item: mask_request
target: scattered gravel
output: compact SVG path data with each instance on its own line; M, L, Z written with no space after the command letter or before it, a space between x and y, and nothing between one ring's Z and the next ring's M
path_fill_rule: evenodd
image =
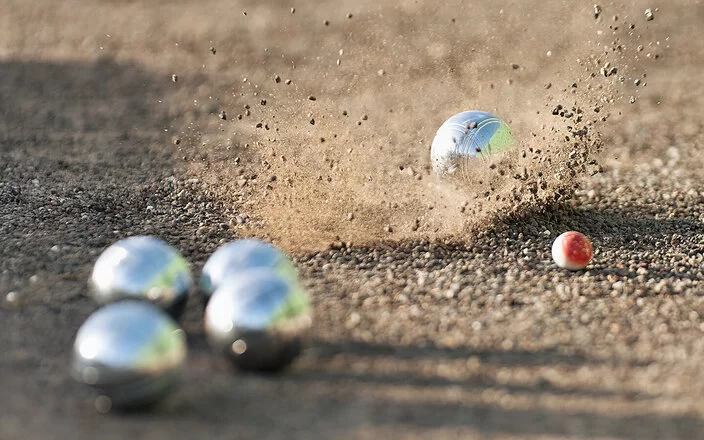
M405 31L433 22L444 23L439 35L462 35L460 10L410 2L400 10L371 2L321 34L320 20L346 13L331 1L297 11L288 4L252 5L247 20L238 13L184 23L182 17L210 10L225 11L218 2L167 9L136 1L128 14L107 2L91 4L88 16L42 1L10 6L0 37L38 60L7 54L0 63L0 259L1 384L7 404L0 413L0 439L127 437L231 439L233 431L243 438L697 438L704 428L704 343L704 194L702 144L701 42L692 38L665 57L668 41L654 39L644 25L642 39L625 41L630 13L585 4L572 24L587 22L602 32L596 55L579 58L578 75L547 75L551 63L575 59L568 33L527 38L535 55L555 51L542 68L517 52L527 47L514 39L505 56L483 66L480 50L466 57L433 35ZM315 308L312 346L291 369L273 377L235 373L210 352L202 331L202 305L193 297L182 324L189 338L189 359L182 391L152 413L97 416L92 395L68 376L67 362L76 330L97 306L88 298L86 282L94 261L104 248L127 235L155 234L183 251L197 276L207 257L222 243L255 232L265 235L286 224L260 215L259 206L275 206L290 223L299 218L328 233L325 217L296 205L317 191L324 195L325 212L339 224L374 235L366 243L341 236L315 249L291 253ZM431 187L435 181L420 157L445 114L473 102L513 109L528 90L535 90L534 119L514 121L518 133L537 140L522 146L513 167L492 158L481 167L490 178L458 197L447 207L444 200L415 199L404 190ZM552 240L566 230L580 230L593 240L596 256L584 272L559 271L549 257ZM484 227L446 235L431 218L443 214L484 219ZM682 14L680 22L667 28L672 36L700 25L697 14ZM295 47L316 43L315 50L286 51L288 35L270 34L272 27L296 31ZM479 203L489 207L499 197L509 197L503 217L477 213ZM524 78L506 92L507 66L519 60ZM18 38L29 26L40 27L52 43ZM223 109L245 108L230 124L213 116ZM223 49L217 57L203 56L209 34ZM372 194L389 208L372 210L357 201ZM530 20L512 16L493 27L499 37L507 22L526 26ZM172 70L185 77L176 88L163 75ZM296 78L294 87L278 87L282 76ZM313 105L300 105L311 92L322 98ZM491 9L469 11L481 17L497 18ZM141 17L164 16L157 29ZM101 36L118 22L126 32ZM682 52L689 63L664 63ZM264 36L273 39L269 53L261 51ZM536 4L534 13L554 13L553 8ZM412 211L401 199L416 200L421 208ZM686 11L687 2L675 1L667 7ZM596 37L590 33L584 47L594 48ZM373 4L384 16L364 12ZM334 66L343 46L345 63ZM664 12L648 29L663 25ZM76 31L65 32L66 22L76 23ZM667 76L667 94L657 84ZM564 149L549 148L556 138Z

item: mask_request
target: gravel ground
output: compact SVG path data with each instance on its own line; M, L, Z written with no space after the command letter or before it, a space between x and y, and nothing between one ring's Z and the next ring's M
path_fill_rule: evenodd
M411 162L423 177L425 150L406 152L406 146L426 144L448 110L471 105L546 112L556 101L544 98L546 82L570 83L577 70L561 66L596 44L578 32L593 25L592 7L575 9L561 2L527 8L522 2L501 1L491 8L468 9L482 19L474 30L447 28L470 18L451 4L400 2L392 4L316 2L193 6L181 1L157 7L147 2L4 2L0 26L0 294L6 297L0 309L0 390L0 439L317 438L597 438L699 438L704 427L704 181L702 174L702 38L696 38L704 7L698 0L602 7L598 30L637 22L637 30L657 22L660 36L653 38L643 29L648 84L629 105L632 89L622 89L606 123L600 125L602 174L580 176L572 199L554 204L530 204L480 228L462 229L437 223L458 206L428 208L427 188L390 177L369 160L358 164L360 176L372 175L392 186L386 195L345 175L344 152L385 144L372 155L393 169ZM113 241L135 234L155 234L181 249L197 271L216 246L246 233L269 237L291 250L314 304L315 323L312 347L286 372L276 377L237 373L210 352L203 336L200 303L191 300L183 325L191 348L183 388L150 413L98 415L90 392L68 376L69 351L77 328L96 307L87 295L86 279L98 254ZM557 270L550 257L551 240L570 228L592 237L597 255L584 272ZM493 40L500 58L468 57L437 42L454 34ZM543 115L512 120L520 134L543 124ZM347 201L328 208L308 210L336 192ZM555 54L536 62L529 48ZM330 176L332 187L311 184L320 176ZM405 59L413 68L402 78L398 62ZM372 201L397 195L400 206ZM287 156L293 170L267 157ZM429 224L411 229L420 211ZM299 244L294 230L306 221L299 234L311 239ZM361 89L345 92L350 80ZM652 7L653 22L641 14Z

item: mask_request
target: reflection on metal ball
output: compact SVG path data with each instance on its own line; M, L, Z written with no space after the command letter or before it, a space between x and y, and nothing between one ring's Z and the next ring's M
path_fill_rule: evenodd
M181 368L186 358L187 350L184 333L170 317L154 305L141 301L128 300L108 305L92 314L79 329L74 343L72 367L74 379L96 388L100 396L101 408L131 409L144 407L157 402L172 391L178 381Z
M298 278L296 268L288 257L275 246L257 239L243 239L228 243L218 248L208 260L204 266L200 284L200 288L206 304L212 294L223 282L226 278L247 269L258 268L271 268L281 276L292 282L297 282Z
M276 371L290 364L301 352L311 325L310 305L307 298L298 285L283 277L270 268L256 268L244 271L235 276L227 278L213 294L206 308L205 319L205 328L208 339L214 348L229 357L236 366L244 370Z
M442 177L455 176L466 176L471 170L474 165L473 159L480 157L487 157L510 149L514 144L514 139L510 129L506 123L496 116L482 111L466 111L453 116L443 123L437 132L431 146L431 162L435 173Z
M90 281L93 296L99 304L106 304L124 299L139 299L154 303L177 319L184 311L192 281L188 264L179 252L160 239L146 236L137 236L124 239L108 247L100 256L95 264Z

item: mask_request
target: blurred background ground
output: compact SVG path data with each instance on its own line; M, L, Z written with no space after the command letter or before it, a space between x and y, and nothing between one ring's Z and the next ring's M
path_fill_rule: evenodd
M598 27L591 7L551 1L539 6L504 0L490 4L417 2L210 2L2 1L0 8L0 294L15 292L19 300L0 307L0 390L0 439L86 438L440 438L697 438L704 427L704 318L704 190L702 178L702 24L704 7L700 1L605 3ZM273 377L235 373L209 352L202 333L200 302L191 301L184 323L191 349L183 388L160 408L147 414L97 415L90 391L72 381L67 371L74 332L96 307L87 295L86 281L95 258L110 243L133 234L155 234L181 249L198 270L218 244L252 232L297 249L292 238L300 226L301 235L319 233L293 254L315 305L314 344L287 373ZM647 70L647 87L639 89L636 104L616 105L599 129L604 142L603 173L583 177L571 202L521 212L481 236L463 236L440 221L454 222L455 206L427 206L428 188L414 181L427 163L427 148L436 128L449 115L472 106L506 114L520 134L538 130L549 103L547 81L564 88L580 73L576 58L600 52L598 31L634 23L648 58L633 65ZM553 238L570 228L592 236L598 254L586 272L557 271L548 254ZM404 183L393 171L408 163L418 170ZM646 22L643 9L659 7L653 22ZM329 200L331 206L306 214L308 207ZM360 225L347 226L346 212L353 211ZM636 91L624 88L625 101Z

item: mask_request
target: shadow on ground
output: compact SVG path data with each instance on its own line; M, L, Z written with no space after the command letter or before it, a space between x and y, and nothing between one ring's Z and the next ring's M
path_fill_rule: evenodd
M92 63L0 62L0 203L0 272L6 272L3 289L17 287L32 275L44 272L59 275L84 275L86 267L96 258L95 253L121 237L137 234L155 234L178 246L187 254L199 254L203 246L210 247L212 241L229 236L221 227L216 204L205 196L201 187L195 184L185 187L181 177L182 168L174 162L175 148L166 129L180 120L168 116L178 111L159 103L170 93L171 81L167 78L158 78L138 66L102 59ZM213 231L202 234L202 241L194 240L194 231L204 223L206 213ZM209 201L211 209L208 213L196 211ZM184 190L177 199L175 193Z
M540 231L547 229L557 233L569 230L576 230L586 234L600 251L607 254L617 252L621 268L605 267L597 267L593 272L606 274L613 273L630 278L635 278L637 273L624 267L628 264L636 264L648 269L648 279L664 279L697 280L702 277L698 267L690 265L689 258L702 253L699 246L704 233L704 223L692 217L657 218L672 207L660 204L652 203L641 205L634 209L624 210L610 207L602 208L576 208L568 206L559 206L552 210L536 213L527 213L511 222L507 227L516 231L526 230L526 238L540 239ZM573 276L579 276L580 272L576 272Z
M174 152L166 127L179 122L157 103L169 93L170 79L159 78L138 66L104 59L92 63L0 62L0 296L15 290L21 297L18 308L0 302L0 321L5 329L0 336L0 387L5 393L5 407L0 425L0 438L20 436L12 427L22 427L20 433L35 420L66 420L65 411L80 394L68 375L68 358L75 332L96 306L87 296L87 280L93 262L105 247L126 236L148 234L164 238L196 262L203 261L220 240L232 238L220 215L222 207L208 196L201 185L185 180L173 160ZM194 301L188 312L198 317L201 309Z
M89 392L67 376L67 358L75 331L96 305L85 297L85 279L98 252L119 238L137 233L158 235L181 248L192 261L203 261L219 240L232 238L218 214L220 208L197 186L183 186L170 177L176 172L164 127L170 123L167 113L154 104L167 92L164 81L137 67L104 60L91 64L0 62L0 293L13 289L25 294L25 306L19 311L0 306L0 320L7 329L0 334L0 387L11 410L2 412L0 434L17 439L28 424L40 432L68 438L80 432L87 439L109 431L122 438L138 434L144 438L193 438L193 433L227 439L240 430L251 437L294 426L289 436L331 438L334 434L355 432L362 427L393 429L401 425L419 430L468 428L486 434L538 435L658 439L697 437L704 427L701 419L685 416L650 415L622 416L545 409L511 409L497 405L442 402L424 398L424 393L451 389L474 394L489 390L538 398L544 394L567 398L648 400L646 395L623 396L611 390L562 387L543 380L531 385L502 384L488 378L450 379L437 375L374 373L315 367L339 355L355 358L389 358L393 362L445 362L476 357L480 362L506 367L560 367L565 368L618 367L618 363L557 351L491 351L369 344L360 342L316 343L307 367L300 367L279 378L225 373L211 370L210 351L196 329L200 327L201 306L194 301L189 307L186 328L193 336L195 370L190 371L178 404L150 414L99 418L89 406ZM580 229L606 249L628 244L653 251L669 245L686 255L688 251L675 235L704 234L704 225L688 220L625 216L614 210L563 209L518 218L507 226L537 240L543 230ZM412 398L373 397L375 390L405 390ZM653 277L691 277L663 269L653 271ZM445 247L471 253L471 245L454 243ZM410 258L400 250L398 258ZM648 365L633 363L631 369Z
M209 381L190 384L179 404L162 410L156 417L166 419L180 415L206 425L216 426L223 423L233 423L246 430L267 431L253 422L266 414L276 418L279 427L291 421L295 427L314 426L319 428L319 438L325 438L325 432L352 433L363 427L383 429L401 426L425 432L437 429L453 431L460 429L490 435L514 435L521 436L544 435L581 438L695 438L704 426L704 421L692 416L638 415L611 415L600 411L546 408L542 403L547 395L552 399L587 399L591 401L647 403L653 396L599 389L582 389L555 385L543 380L533 385L502 384L487 378L453 380L438 376L424 376L403 372L397 374L364 372L343 368L331 369L325 363L332 357L343 355L352 360L361 358L382 357L391 362L444 361L477 357L484 363L494 363L496 368L546 366L567 368L572 371L591 366L608 365L612 362L559 354L552 350L531 352L521 351L502 352L426 347L403 347L355 342L326 343L319 340L312 346L310 359L282 376L261 376L234 372L238 387L224 387L224 380L218 373ZM480 396L488 391L514 397L522 396L535 402L535 409L515 409L499 404L458 402L458 395ZM633 364L629 368L644 367L648 364Z

